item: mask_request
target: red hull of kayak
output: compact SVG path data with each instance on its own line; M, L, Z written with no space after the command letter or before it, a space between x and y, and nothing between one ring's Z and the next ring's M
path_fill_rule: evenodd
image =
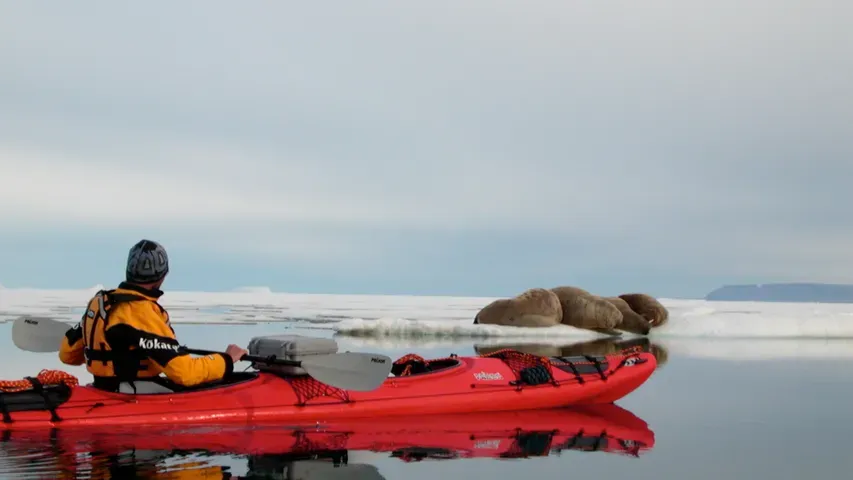
M6 430L59 427L148 426L171 424L245 424L261 422L322 423L355 418L489 412L526 409L545 409L576 405L614 402L635 390L651 376L657 364L653 354L636 352L598 357L552 357L548 359L515 352L504 352L485 357L458 357L428 361L433 371L405 376L389 377L378 389L369 392L345 391L318 382L307 376L285 378L264 372L244 374L245 380L225 386L217 386L189 392L133 395L104 392L88 386L80 386L73 389L69 398L55 409L60 421L51 421L51 413L44 409L10 411L11 422L4 424Z
M291 425L257 424L250 425L162 426L141 430L128 427L48 430L11 432L5 436L2 449L10 452L31 448L47 448L61 456L95 452L102 456L116 455L126 451L201 451L212 454L249 455L309 455L342 450L390 452L403 459L492 457L509 458L546 455L564 450L599 451L636 456L654 448L655 437L645 421L613 403L570 408L443 415L414 415L368 419L351 419L320 425Z

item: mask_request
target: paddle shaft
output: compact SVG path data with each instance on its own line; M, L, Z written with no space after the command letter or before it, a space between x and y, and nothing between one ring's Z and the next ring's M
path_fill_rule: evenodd
M246 354L239 359L242 361L247 361L259 363L273 364L299 367L303 362L294 360L280 359L274 356L259 356ZM190 354L203 355L219 354L227 356L226 352L211 351L181 347L181 350Z
M384 355L352 352L334 354L312 355L300 361L278 358L274 355L266 356L245 355L239 360L262 364L301 367L310 376L322 383L342 389L358 391L372 391L384 383L393 364L390 358ZM27 351L38 352L54 352L59 351L61 340L71 326L50 318L24 316L14 320L12 332L13 342L17 347ZM201 355L219 354L228 355L222 352L187 348L179 345L176 351Z

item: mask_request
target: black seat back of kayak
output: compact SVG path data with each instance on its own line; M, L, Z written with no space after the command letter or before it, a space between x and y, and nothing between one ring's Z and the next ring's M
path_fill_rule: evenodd
M20 391L0 391L0 410L4 423L13 423L14 419L11 413L29 411L46 411L51 413L51 420L56 421L61 420L54 409L68 401L71 395L71 388L63 384L43 386L35 383L34 388Z
M47 411L66 402L70 398L71 392L71 388L63 385L45 387L42 393L32 390L27 390L16 392L0 392L0 407L3 411L12 412L43 410Z

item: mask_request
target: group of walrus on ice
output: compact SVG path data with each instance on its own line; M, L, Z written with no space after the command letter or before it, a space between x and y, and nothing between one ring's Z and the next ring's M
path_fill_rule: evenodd
M511 345L516 349L540 355L599 355L617 352L622 349L637 346L656 355L660 365L665 362L666 352L661 346L651 343L647 337L620 339L621 331L641 335L648 335L651 330L665 324L669 317L668 311L655 297L640 293L629 293L611 297L601 297L581 288L570 286L559 286L552 288L531 288L514 297L495 300L482 308L474 318L474 324L485 324L524 327L550 327L562 324L610 335L609 337L562 346L546 345ZM477 347L478 352L483 353L511 346L502 345L490 347Z

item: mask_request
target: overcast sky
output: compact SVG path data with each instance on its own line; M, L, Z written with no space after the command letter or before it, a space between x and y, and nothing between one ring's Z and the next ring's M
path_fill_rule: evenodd
M163 242L171 255L173 270L166 289L217 289L260 284L287 291L508 295L533 286L579 285L603 294L640 290L663 296L700 296L722 283L788 281L853 282L853 3L836 0L564 1L441 0L414 2L360 0L356 2L184 2L156 6L144 3L7 1L0 5L0 283L6 286L82 287L121 280L128 248L143 236Z

